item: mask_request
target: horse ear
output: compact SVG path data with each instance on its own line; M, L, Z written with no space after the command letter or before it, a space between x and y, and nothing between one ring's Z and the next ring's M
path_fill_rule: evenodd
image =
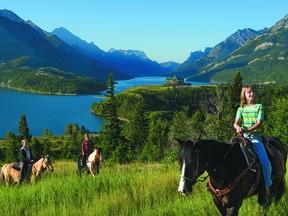
M177 138L174 138L179 145L182 146L184 142L184 141Z
M199 143L201 139L201 135L200 133L198 137L193 144L194 146L198 143Z

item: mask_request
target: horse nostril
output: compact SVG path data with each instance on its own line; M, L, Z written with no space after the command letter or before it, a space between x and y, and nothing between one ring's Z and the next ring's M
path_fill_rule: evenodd
M186 195L186 190L184 188L183 190L179 190L178 192L183 195Z

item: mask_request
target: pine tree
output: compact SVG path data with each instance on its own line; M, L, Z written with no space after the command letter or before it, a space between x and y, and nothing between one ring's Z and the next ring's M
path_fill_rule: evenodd
M104 110L103 117L104 117L106 121L104 125L102 125L101 133L100 133L99 137L101 141L103 148L105 148L105 153L106 157L111 159L112 161L121 162L121 155L123 151L124 147L124 140L122 136L121 135L122 130L120 126L120 121L118 117L118 104L114 92L116 82L113 81L113 77L111 73L108 78L107 85L107 90L105 96L106 96L106 100L104 104Z
M147 141L148 133L148 121L145 115L145 105L143 100L140 100L134 104L134 106L132 110L130 110L130 116L129 121L126 132L126 138L128 139L130 150L135 154L133 155L137 155L141 154L143 148Z
M7 149L5 155L5 161L11 163L19 160L19 154L21 146L20 142L16 135L14 134L10 131L9 130L6 134L6 139Z
M167 149L168 136L169 128L169 122L160 116L157 111L155 112L150 113L149 117L148 134L146 143L139 158L142 161L147 162L160 162L163 158L165 153L165 149Z
M288 120L287 122L288 116L288 97L286 96L281 96L278 98L274 98L273 101L272 106L268 109L270 109L270 111L267 116L268 120L264 123L265 134L278 138L284 144L287 149L288 145Z
M32 135L30 135L30 131L28 126L25 114L23 113L20 118L18 128L18 132L19 130L20 136L18 136L22 139L24 139L24 138L28 140L28 142L30 142L32 137Z
M243 79L241 76L240 72L237 72L234 79L232 84L228 86L227 95L226 94L228 102L228 103L225 109L224 114L221 119L222 123L221 122L221 127L224 131L225 134L226 132L226 137L231 137L235 135L235 131L233 127L233 122L234 122L237 110L240 104L240 96L242 89L243 85L242 81Z
M240 102L240 96L243 85L242 81L243 79L241 76L240 72L237 72L234 79L232 84L228 86L227 96L228 100L228 104L227 107L229 110L227 111L234 115L236 112L239 106Z
M32 151L35 158L38 158L43 155L43 146L40 141L40 140L35 137L34 136L31 140L30 146L31 146Z

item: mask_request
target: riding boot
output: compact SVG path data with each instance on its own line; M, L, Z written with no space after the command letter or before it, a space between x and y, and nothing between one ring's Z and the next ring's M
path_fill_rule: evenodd
M267 206L271 204L272 192L272 188L270 187L268 188L264 189L266 190L261 190L261 192L259 191L258 197L258 201L259 205L267 207L265 206Z
M266 187L265 194L268 205L269 204L271 203L272 195L272 187L271 186L267 188Z
M86 161L87 157L85 153L82 157L82 168L86 167Z
M20 165L20 170L18 179L18 183L21 183L19 182L23 181L24 177L23 179L24 175L24 165L23 161Z
M261 177L260 180L258 187L258 204L262 206L266 206L268 205L268 201L266 197L266 191L263 177Z

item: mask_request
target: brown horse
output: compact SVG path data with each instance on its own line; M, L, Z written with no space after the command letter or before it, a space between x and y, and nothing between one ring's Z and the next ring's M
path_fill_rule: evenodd
M178 159L182 172L180 178L178 190L182 195L187 195L191 194L194 184L199 181L203 181L207 178L202 179L197 179L206 171L209 176L208 182L209 190L213 198L214 203L222 216L237 216L240 208L244 199L255 195L262 190L259 188L260 174L259 164L257 159L253 160L247 164L247 161L241 149L240 143L243 143L237 140L232 143L227 143L206 139L195 141L197 142L187 141L183 142L178 140L181 144L181 148ZM272 163L273 194L272 195L276 204L278 203L285 191L285 180L287 153L280 142L274 138L268 136L269 143L268 147L273 148L275 153L283 156L280 157L272 156L269 151L269 158ZM263 208L265 215L269 206ZM282 158L279 162L278 158Z
M44 171L45 172L47 169L52 172L54 171L51 161L48 155L46 156L44 156L32 165L31 169L32 169L30 174L30 171L27 175L27 179L31 181L29 182L35 182L37 177L38 179ZM19 185L19 179L20 171L17 170L12 167L17 163L15 162L12 163L8 164L5 164L2 168L0 175L0 182L1 184L4 180L6 181L6 185L8 186L14 183L14 184Z

